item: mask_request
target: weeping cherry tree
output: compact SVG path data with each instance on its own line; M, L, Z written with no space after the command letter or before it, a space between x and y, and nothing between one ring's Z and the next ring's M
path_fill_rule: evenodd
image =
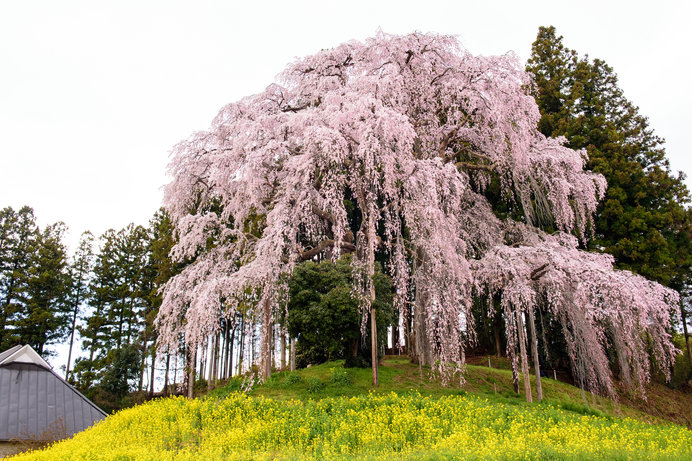
M292 63L267 90L223 107L208 130L195 133L174 148L169 169L173 179L165 190L165 202L179 238L171 256L190 263L167 283L157 321L160 345L175 347L182 338L192 349L218 330L220 317L232 318L250 294L252 315L262 320L264 378L271 374L270 347L273 317L285 291L285 279L301 261L353 252L354 293L373 333L373 383L377 385L376 315L372 280L376 255L384 257L396 291L395 303L404 316L412 304L416 329L410 345L446 379L464 370L463 336L473 341L472 297L479 292L501 293L506 316L520 323L507 322L511 354L514 358L523 316L542 297L565 323L565 333L577 339L570 353L588 383L610 385L607 377L602 377L602 346L591 351L590 340L602 345L604 324L624 333L623 358L639 381L646 378L640 342L628 343L642 326L650 332L665 364L673 352L666 334L663 313L674 301L673 294L646 280L614 271L610 258L578 251L570 234L584 240L592 226L591 218L607 186L602 176L584 171L585 153L563 147L564 140L546 138L536 128L540 115L528 89L532 83L516 56L476 57L464 50L454 37L415 33L400 37L381 33L363 43L353 41ZM525 225L497 218L486 196L490 184L499 184L499 199L520 212ZM526 235L521 242L508 242L506 236L519 225ZM538 226L551 226L562 233L543 238ZM629 297L645 294L656 301L628 303ZM568 270L584 261L588 271Z

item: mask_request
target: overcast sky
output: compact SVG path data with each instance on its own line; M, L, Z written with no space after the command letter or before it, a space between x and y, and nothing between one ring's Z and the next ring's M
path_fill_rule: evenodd
M109 228L120 228L131 222L145 224L160 205L169 149L195 130L206 129L222 105L266 88L290 61L352 39L363 40L381 28L386 33L433 32L457 35L464 46L474 54L501 54L512 50L525 62L540 25L555 25L569 48L603 59L617 71L626 96L638 106L658 134L667 139L667 150L673 169L692 174L692 160L686 137L692 126L690 81L692 57L689 20L692 16L691 2L583 1L401 1L382 2L346 1L221 2L69 1L0 0L0 207L32 205L41 225L62 219L70 228L69 243L73 250L80 233L88 229L98 235Z
M686 134L692 125L689 82L692 53L689 22L692 12L688 2L580 2L456 1L378 2L343 1L287 2L156 2L36 1L0 1L0 206L33 206L41 224L61 220L69 226L71 247L83 230L89 229L98 235L110 227L120 228L131 222L145 224L160 204L170 148L193 131L207 128L220 106L264 89L291 60L352 39L364 40L379 28L389 33L405 33L417 30L457 35L464 46L474 54L500 54L512 50L525 62L539 25L555 25L569 47L607 61L617 72L627 97L640 107L657 133L667 139L667 151L674 169L692 173Z

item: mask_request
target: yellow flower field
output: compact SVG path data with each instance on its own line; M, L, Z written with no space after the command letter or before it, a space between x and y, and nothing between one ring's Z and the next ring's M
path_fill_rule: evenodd
M417 394L372 394L349 398L327 398L317 401L279 401L235 393L221 400L173 398L161 399L117 413L83 433L40 451L18 456L18 460L133 460L312 459L618 459L675 460L692 459L692 432L680 426L649 425L635 420L581 415L545 405L521 406L499 404L471 396L427 397Z

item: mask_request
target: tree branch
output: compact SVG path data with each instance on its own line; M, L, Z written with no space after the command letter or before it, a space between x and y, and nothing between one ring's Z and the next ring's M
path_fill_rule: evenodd
M535 281L541 278L548 271L549 267L549 263L545 263L532 271L530 276L531 280Z
M495 172L495 164L476 164L465 162L458 162L454 164L458 168L469 170L482 170L490 172Z
M326 250L327 248L334 247L336 242L331 239L327 239L322 241L316 246L299 254L299 259L302 261L306 261L311 259L322 252ZM341 247L342 253L351 253L355 251L356 247L351 243L346 242L342 242Z

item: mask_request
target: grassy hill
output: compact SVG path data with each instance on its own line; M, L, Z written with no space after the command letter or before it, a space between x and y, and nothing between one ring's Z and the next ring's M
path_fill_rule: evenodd
M513 393L512 376L507 359L490 357L491 369L488 365L488 357L476 358L473 362L485 365L466 365L465 384L453 382L443 386L439 378L435 378L428 367L421 368L411 363L407 356L387 356L380 368L379 387L374 389L371 384L371 369L343 369L343 361L337 361L291 372L286 371L274 374L267 383L255 387L247 393L252 396L262 396L279 400L297 399L302 400L342 396L354 396L371 392L381 393L415 391L432 396L473 394L494 402L515 405L525 405L525 397ZM692 393L675 391L659 384L652 384L647 391L646 399L626 389L619 389L618 402L592 394L564 382L543 378L542 382L544 397L543 403L583 414L604 415L616 417L629 417L652 423L663 423L669 421L692 429ZM237 379L209 393L213 396L222 396L241 389L244 380ZM332 375L334 370L341 370L350 377L350 385L335 384ZM532 390L534 400L536 396L535 382L532 374Z
M429 370L410 364L407 358L388 357L380 369L380 387L375 390L370 387L370 369L344 369L339 361L292 372L275 373L269 381L243 394L237 391L248 382L237 379L194 400L175 398L160 399L120 412L73 438L18 459L444 459L692 459L692 430L662 420L667 416L664 406L675 404L682 414L678 419L683 424L690 419L690 394L677 393L675 400L658 388L649 394L649 404L658 409L650 412L581 392L578 388L550 379L544 379L544 403L528 404L512 392L511 372L507 370L469 365L463 389L458 384L442 387L437 379L431 379Z

